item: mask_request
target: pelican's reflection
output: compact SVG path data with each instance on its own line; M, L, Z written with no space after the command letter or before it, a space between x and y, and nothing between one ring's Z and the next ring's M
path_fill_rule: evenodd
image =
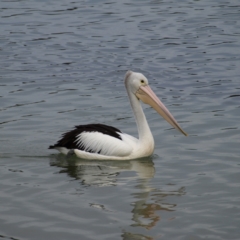
M175 208L176 204L167 203L166 198L170 196L180 196L185 194L185 187L178 188L180 189L169 191L163 191L155 189L150 190L152 191L146 192L142 192L135 194L134 195L135 199L137 199L134 203L134 207L132 211L133 215L133 219L135 223L131 225L134 226L139 226L143 227L148 230L154 227L160 219L160 216L159 211L174 211L174 206ZM151 197L151 202L148 203L148 202Z
M51 165L61 167L60 173L66 173L71 177L80 180L82 185L93 186L118 186L119 177L117 176L121 173L127 175L128 179L132 180L136 183L130 194L132 201L132 207L131 214L132 224L126 227L123 231L122 238L125 239L141 239L145 239L149 240L154 238L147 236L143 233L139 233L139 228L144 230L149 230L155 227L160 220L162 211L173 211L177 203L169 203L169 197L173 198L174 196L178 197L184 195L185 191L184 187L178 188L176 189L174 185L161 185L166 190L152 187L151 179L154 177L155 171L154 164L151 158L147 158L129 161L104 161L82 160L75 157L67 157L60 154L50 162ZM105 205L101 205L103 210ZM137 227L137 233L134 233ZM129 174L126 172L132 172Z
M118 161L83 160L73 156L67 157L60 154L50 162L50 165L59 167L64 168L59 172L66 172L70 177L81 180L82 184L86 185L109 186L117 184L117 176L122 172L126 172L130 171L135 172L135 174L131 174L131 178L150 179L154 176L155 171L153 162L151 157L139 159L138 160Z
M185 188L183 187L175 190L165 191L153 188L148 191L141 191L141 187L145 190L145 186L139 186L139 193L133 194L135 199L133 203L132 215L132 219L134 223L129 227L123 230L122 239L124 240L137 239L150 240L157 239L161 238L161 232L157 231L158 236L149 236L152 234L148 231L155 227L156 227L157 223L161 220L161 212L164 211L169 211L169 212L173 211L177 204L173 203L168 203L168 198L170 197L177 196L175 197L181 196L185 194ZM145 233L147 229L147 234Z

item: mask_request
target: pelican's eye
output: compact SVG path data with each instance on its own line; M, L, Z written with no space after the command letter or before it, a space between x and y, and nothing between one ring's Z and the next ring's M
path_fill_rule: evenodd
M144 83L144 80L141 80L141 83Z

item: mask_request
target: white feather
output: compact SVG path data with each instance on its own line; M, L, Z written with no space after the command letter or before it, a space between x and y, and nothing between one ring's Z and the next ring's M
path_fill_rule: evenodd
M67 155L70 150L71 149L68 149L64 147L57 147L54 149L56 149L60 152L66 155Z
M83 132L77 136L76 143L80 146L78 147L83 147L85 151L87 151L91 150L94 152L98 153L98 151L101 155L112 156L124 156L129 155L132 151L133 150L132 146L128 144L125 140L126 140L126 137L122 140L116 138L99 132ZM121 136L123 135L125 134L121 134Z

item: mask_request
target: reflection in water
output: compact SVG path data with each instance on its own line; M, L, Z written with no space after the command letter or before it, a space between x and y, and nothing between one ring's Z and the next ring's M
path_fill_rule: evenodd
M175 204L171 204L164 201L166 197L173 196L181 196L185 194L185 188L183 187L175 191L168 191L168 192L155 189L150 190L152 191L146 192L141 192L137 194L134 194L135 198L139 199L134 204L134 208L132 211L133 215L132 219L136 222L131 226L140 226L145 228L149 230L149 229L153 228L160 219L160 217L157 211L173 211L173 208L177 205ZM147 202L151 196L152 203L147 203Z
M135 174L128 175L131 179L137 181L137 185L133 189L137 191L131 194L133 199L132 205L133 207L132 212L132 219L133 223L129 226L131 229L123 230L122 239L153 239L152 237L137 233L133 233L132 230L138 228L149 230L155 227L160 220L161 220L159 211L174 211L176 204L167 203L167 197L172 196L181 196L185 194L185 188L181 187L180 189L168 191L161 190L151 187L150 181L154 176L155 171L153 162L151 157L137 160L125 161L102 161L84 160L77 158L74 156L65 156L60 154L50 161L50 165L63 168L58 173L67 173L72 178L79 179L83 185L103 187L104 186L118 186L118 180L117 176L121 173L131 171L135 172ZM105 209L104 205L90 204L90 206L100 209Z
M61 154L60 153L57 157L50 162L50 166L56 166L64 168L59 173L67 173L70 177L81 180L82 184L87 185L106 186L117 185L117 180L116 176L117 176L122 172L133 171L138 175L131 178L144 179L151 179L154 175L155 171L153 162L151 157L141 159L137 160L125 161L115 161L83 160L78 158L74 156L69 156L67 157Z
M147 230L154 228L161 219L159 211L174 211L175 204L166 203L167 199L166 198L170 196L181 196L185 194L185 188L183 187L175 191L160 191L162 190L147 188L150 190L146 192L146 187L144 183L143 185L138 185L138 188L143 190L133 196L138 200L133 203L134 207L132 211L131 211L133 215L131 219L135 222L130 226L135 228L127 231L122 234L122 240L135 239L151 240L162 236L161 235L158 230L158 236L152 237L153 236L148 236L144 234L139 234L139 226L140 227ZM137 231L138 233L134 233Z

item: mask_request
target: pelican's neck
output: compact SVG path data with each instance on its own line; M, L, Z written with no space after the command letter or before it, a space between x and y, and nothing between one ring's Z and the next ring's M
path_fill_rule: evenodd
M144 113L141 105L140 102L134 94L128 91L128 93L131 105L135 118L137 125L139 137L140 144L145 144L145 146L154 146L154 140L150 129Z

